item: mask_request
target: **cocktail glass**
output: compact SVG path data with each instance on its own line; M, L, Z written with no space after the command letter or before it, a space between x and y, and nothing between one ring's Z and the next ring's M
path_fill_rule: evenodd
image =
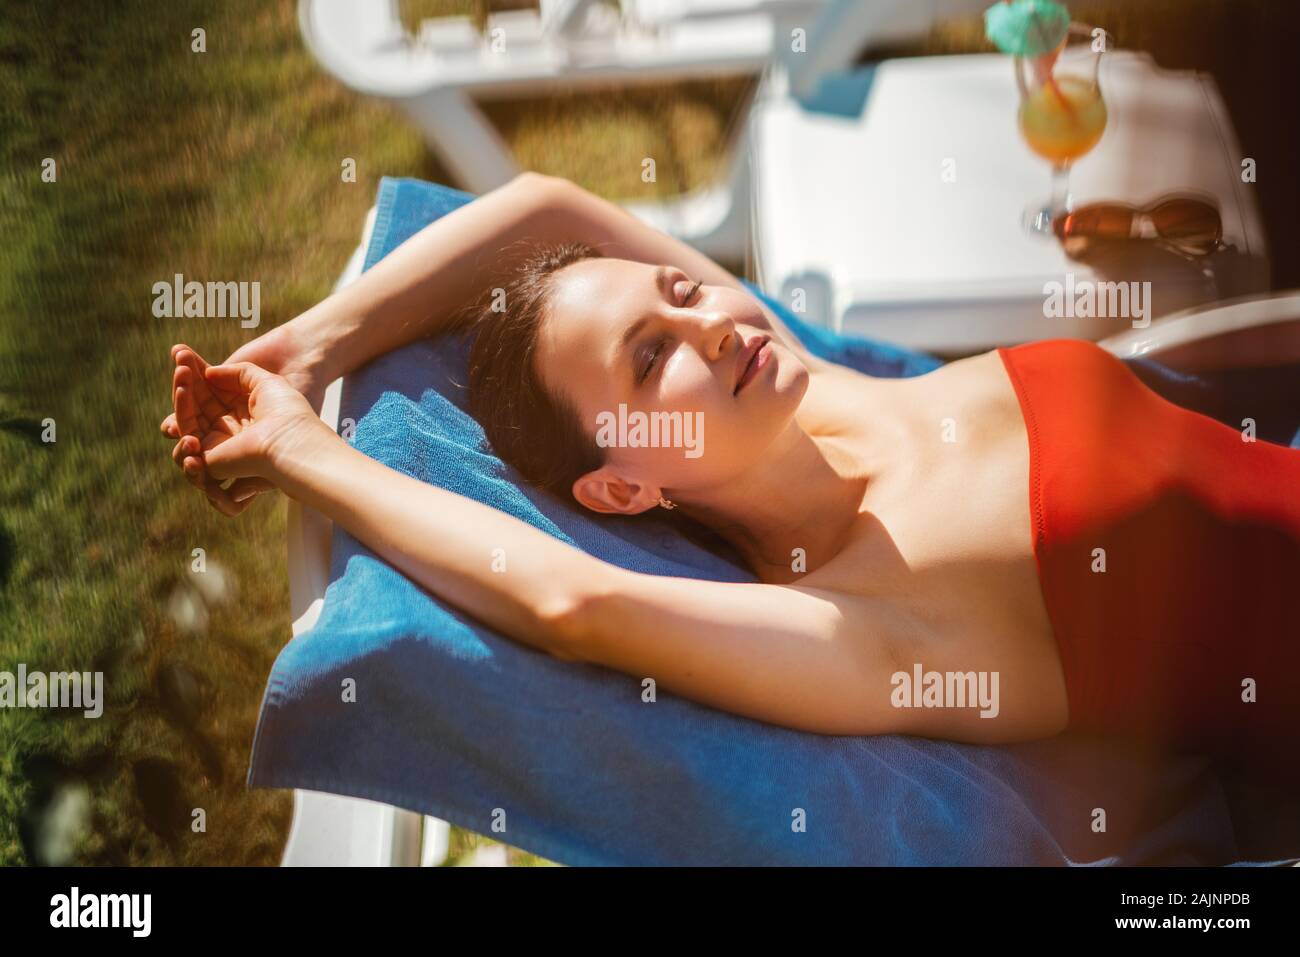
M1018 124L1022 135L1031 150L1051 163L1051 194L1045 202L1033 205L1024 214L1025 224L1030 231L1049 238L1053 236L1052 220L1070 209L1069 178L1071 165L1094 147L1101 138L1107 122L1107 111L1099 81L1101 59L1111 40L1104 30L1079 23L1071 23L1068 33L1055 50L1041 57L1013 57L1020 98Z

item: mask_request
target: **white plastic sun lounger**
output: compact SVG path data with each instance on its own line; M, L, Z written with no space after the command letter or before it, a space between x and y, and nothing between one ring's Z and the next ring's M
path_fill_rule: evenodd
M629 16L620 17L607 6L582 0L545 1L540 10L508 11L489 15L482 34L469 17L444 17L424 21L414 37L401 24L395 0L299 0L300 28L308 48L327 71L354 90L386 99L402 108L423 132L430 147L458 181L455 185L481 194L507 182L519 171L507 145L476 105L475 97L533 96L578 88L758 73L773 54L776 25L784 17L818 6L824 0L754 0L748 3L685 3L672 9L648 4ZM744 232L734 170L720 184L696 191L668 204L644 204L641 213L656 220L656 225L723 259L743 253Z
M865 40L887 42L922 34L936 18L979 11L988 0L623 0L621 15L595 0L541 0L540 9L489 14L482 33L469 16L425 19L414 37L401 24L396 0L299 0L299 24L307 47L326 70L354 90L388 100L403 109L423 132L429 146L457 179L456 186L480 194L505 183L519 171L507 145L476 105L475 97L533 96L577 88L759 73L775 62L785 62L797 93L812 91L824 73L848 67ZM749 202L748 123L742 123L732 159L719 179L666 203L625 203L627 208L649 223L722 261L741 262L747 251Z

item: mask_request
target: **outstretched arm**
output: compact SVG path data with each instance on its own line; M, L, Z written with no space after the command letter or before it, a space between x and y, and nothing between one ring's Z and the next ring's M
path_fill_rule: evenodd
M258 476L332 519L417 584L512 638L562 658L584 660L655 681L659 688L723 710L792 728L830 734L871 734L899 730L900 713L889 707L889 676L898 670L896 649L903 634L870 602L809 588L712 582L635 573L604 562L494 508L401 474L354 449L325 426L286 381L249 364L209 368L205 376L233 411L205 429L196 416L189 384L181 385L177 414L183 426L198 431L208 469L217 479Z
M510 637L560 657L602 664L638 678L653 678L659 689L729 712L792 728L829 734L869 734L895 730L900 713L889 707L889 677L896 669L887 634L862 627L871 614L846 616L842 596L797 587L713 582L634 573L602 561L496 509L406 476L360 453L322 426L295 448L276 456L275 481L290 495L331 518L415 582Z
M271 480L290 496L332 519L413 581L515 639L561 657L573 657L570 623L577 598L576 584L600 572L602 562L505 513L452 492L411 478L357 451L321 423L288 442L281 440L268 457Z
M744 289L742 282L709 257L684 242L652 228L616 204L599 197L562 178L525 171L508 183L445 215L421 230L349 285L292 321L302 342L315 342L330 375L337 377L413 340L447 332L462 310L484 290L505 284L514 265L510 251L530 243L580 240L598 247L605 255L649 263L675 265L704 282ZM814 370L828 365L812 356L767 306L760 304L771 328Z
M459 315L484 289L505 284L511 267L510 249L525 243L560 239L564 234L564 217L559 211L559 180L527 171L507 183L450 212L419 231L348 285L291 321L305 340L318 342L330 375L339 377L407 343L448 332Z

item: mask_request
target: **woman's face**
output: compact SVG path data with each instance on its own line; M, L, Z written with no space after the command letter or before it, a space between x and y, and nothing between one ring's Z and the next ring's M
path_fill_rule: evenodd
M789 429L808 384L808 369L772 335L760 304L748 293L728 286L700 285L680 269L611 258L592 258L575 263L555 273L547 314L537 341L536 364L545 386L568 398L579 414L584 430L605 448L606 465L575 485L575 496L590 508L632 513L654 505L661 493L689 500L691 491L717 487L758 464L775 439Z

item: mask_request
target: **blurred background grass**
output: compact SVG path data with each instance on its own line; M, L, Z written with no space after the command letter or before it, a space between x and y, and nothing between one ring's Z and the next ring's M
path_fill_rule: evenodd
M0 670L103 670L107 681L105 717L93 722L60 711L0 711L0 865L66 860L89 864L276 864L291 819L288 793L246 790L244 780L262 690L274 657L289 635L283 500L264 496L237 522L226 521L183 483L156 428L169 406L170 344L186 340L214 359L325 297L353 248L381 175L414 176L455 185L400 115L327 79L303 49L290 1L119 0L109 3L8 5L0 26L0 376ZM611 199L673 194L716 176L753 82L735 79L486 104L523 167L563 176ZM1219 79L1247 153L1261 159L1260 193L1281 286L1297 286L1294 103L1282 85L1295 49L1288 4L1218 0L1072 3L1076 17L1106 26L1122 45L1151 50L1163 66L1208 68ZM154 319L151 286L180 272L187 277L259 280L263 290L261 328L244 331L235 320ZM979 21L940 23L923 42L866 56L986 50ZM486 12L483 0L404 0L403 17L414 30L425 15ZM450 862L466 862L492 840L454 828ZM194 548L206 550L208 575L189 574ZM656 157L658 182L639 180L643 156ZM358 182L340 182L342 158L357 160ZM42 158L57 159L57 183L40 181ZM191 53L190 33L205 28L207 53ZM39 442L40 422L56 422L57 442ZM206 811L207 832L190 831L192 809ZM68 838L61 849L48 840L51 823ZM513 850L510 863L545 863Z

